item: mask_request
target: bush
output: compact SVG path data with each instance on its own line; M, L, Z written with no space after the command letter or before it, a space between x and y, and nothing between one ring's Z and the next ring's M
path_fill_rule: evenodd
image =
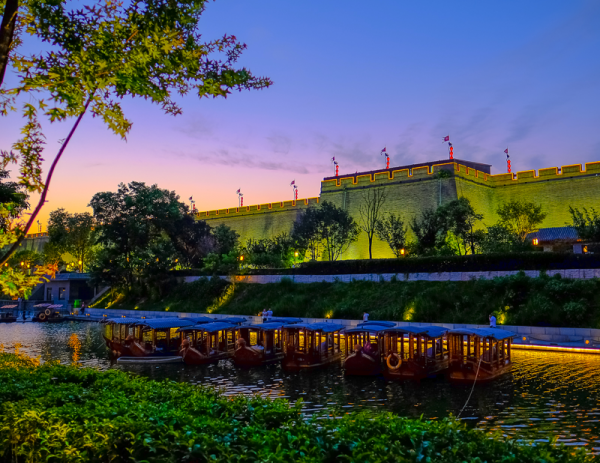
M118 371L101 372L93 369L47 364L38 367L19 360L14 354L0 354L0 446L0 462L123 462L127 461L166 462L266 462L382 461L448 463L469 461L584 463L593 460L583 451L547 443L527 445L472 429L453 419L434 421L411 420L388 413L350 414L338 420L307 418L301 413L301 402L292 407L283 399L271 400L258 397L224 397L214 390L170 381L155 381Z

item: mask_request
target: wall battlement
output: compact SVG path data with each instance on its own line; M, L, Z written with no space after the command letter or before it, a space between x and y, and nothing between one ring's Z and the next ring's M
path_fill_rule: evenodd
M198 220L203 220L225 216L242 216L253 215L259 213L285 211L303 209L312 206L318 205L319 201L319 197L311 198L300 199L296 201L291 200L272 203L268 203L258 204L240 207L205 211L198 211L195 215Z

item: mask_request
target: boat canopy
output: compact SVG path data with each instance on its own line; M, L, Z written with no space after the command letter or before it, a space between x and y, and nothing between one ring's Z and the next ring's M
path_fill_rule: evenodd
M204 316L199 316L197 317L182 317L178 319L180 320L191 321L195 323L195 324L210 323L214 322L217 320Z
M177 332L188 331L201 331L211 333L229 329L233 329L235 328L232 324L218 321L220 322L215 322L190 326L183 327L178 329Z
M247 321L248 320L244 317L228 317L230 318L226 318L218 320L218 321L233 324L239 324Z
M477 328L475 329L462 328L458 329L450 330L449 334L467 335L472 336L488 337L497 340L502 340L515 337L517 334L513 332L497 328Z
M162 318L143 320L138 320L137 323L138 326L143 326L154 330L159 329L182 328L180 327L193 326L197 324L192 321L190 321L180 318L171 317L167 318Z
M291 324L300 323L304 320L302 318L290 317L276 317L268 319L266 323L276 323Z
M136 324L142 321L141 319L137 318L132 318L129 317L125 318L114 318L108 319L107 318L106 323L122 324Z
M421 326L408 325L406 326L399 326L386 330L386 333L393 334L408 334L423 335L434 338L435 337L439 337L445 335L448 331L448 329L443 327L427 325Z
M389 326L377 325L358 325L357 327L346 329L343 331L345 334L360 333L367 333L365 332L371 333L375 332L376 333L389 329Z
M324 333L328 333L342 330L345 326L339 324L323 322L316 322L318 323L305 324L301 324L293 325L295 324L285 326L285 328L292 329L304 329L312 331L321 331Z
M241 327L243 328L247 328L251 329L269 331L281 329L285 324L286 323L280 322L267 322L267 323L248 325Z
M375 326L394 327L396 326L396 322L386 321L366 321L368 322L364 322L357 325L358 327L369 326Z

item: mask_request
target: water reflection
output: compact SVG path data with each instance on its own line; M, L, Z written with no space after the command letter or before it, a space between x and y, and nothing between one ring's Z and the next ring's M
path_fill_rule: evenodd
M213 386L222 389L226 395L257 394L268 397L283 397L295 402L302 399L305 412L309 414L325 409L332 415L340 415L355 410L385 409L405 416L435 418L459 413L470 391L470 385L451 385L442 377L417 383L407 382L400 383L387 381L380 377L345 377L339 364L321 371L289 373L274 365L253 369L239 369L226 360L216 365L190 366L169 364L112 366L102 338L102 325L82 322L71 322L62 324L17 323L0 326L0 341L10 352L19 342L21 352L45 361L52 359L67 363L74 362L77 351L80 364L106 369L117 368L157 379L169 379ZM600 356L560 353L514 351L514 366L510 373L487 385L478 385L462 415L465 420L483 430L500 432L508 437L532 440L546 440L553 436L568 445L585 446L591 451L600 452L599 422L600 418Z

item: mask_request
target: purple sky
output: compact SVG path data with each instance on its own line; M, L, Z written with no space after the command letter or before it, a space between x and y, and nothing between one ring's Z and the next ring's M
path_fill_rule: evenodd
M235 191L241 187L245 205L291 199L290 181L297 180L300 198L318 196L321 178L332 175L331 156L336 156L342 173L383 168L386 164L379 152L386 145L394 166L448 157L441 137L450 134L456 157L492 164L492 173L505 172L504 148L509 147L514 171L596 161L600 160L600 1L559 1L449 2L445 1L409 2L405 0L353 1L269 1L219 0L209 3L201 27L207 39L232 33L249 46L239 64L275 80L268 90L232 94L227 100L201 100L189 95L183 102L184 114L173 119L144 101L125 102L126 113L135 123L126 143L108 131L99 121L87 116L60 163L42 219L59 206L82 212L95 192L116 189L119 182L142 181L177 191L184 200L193 195L199 210L237 206ZM2 121L0 148L7 149L14 140L21 121L18 114ZM46 158L50 160L69 127L62 124L46 128L48 139Z

